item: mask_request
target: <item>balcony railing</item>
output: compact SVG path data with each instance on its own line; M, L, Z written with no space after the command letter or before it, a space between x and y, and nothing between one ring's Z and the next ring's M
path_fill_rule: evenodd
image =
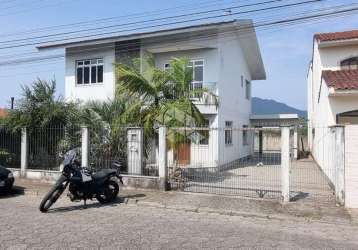
M208 105L215 105L217 102L217 97L214 97L218 95L217 90L217 83L215 82L194 82L192 83L192 87L195 91L195 89L206 89L211 94L207 93L202 93L194 94L194 96L192 96L192 100L193 100L195 104Z

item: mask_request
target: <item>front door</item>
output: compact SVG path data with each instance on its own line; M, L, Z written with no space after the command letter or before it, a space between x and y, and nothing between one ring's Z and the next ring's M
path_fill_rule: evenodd
M190 160L191 146L190 142L186 142L188 143L183 143L179 144L177 149L176 152L176 159L178 164L181 165L188 165L190 164Z

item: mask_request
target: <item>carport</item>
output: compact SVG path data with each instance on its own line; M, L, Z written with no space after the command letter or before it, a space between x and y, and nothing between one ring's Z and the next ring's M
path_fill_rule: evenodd
M297 158L298 154L298 134L299 116L296 114L267 114L263 115L251 115L250 118L250 122L252 127L259 128L278 128L284 126L291 126L295 128L293 134L293 143L294 157ZM263 146L263 131L259 131L258 136L258 145L259 149L258 150L261 155L264 151Z

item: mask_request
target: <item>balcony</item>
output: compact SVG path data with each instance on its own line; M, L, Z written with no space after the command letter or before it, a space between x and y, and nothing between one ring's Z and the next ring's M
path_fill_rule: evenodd
M193 103L197 106L201 113L206 114L217 114L217 108L218 98L213 97L213 96L206 93L205 93L201 95L196 95L192 97ZM192 88L195 89L202 89L202 88L206 89L215 95L218 96L218 92L217 83L215 82L193 82L192 84Z

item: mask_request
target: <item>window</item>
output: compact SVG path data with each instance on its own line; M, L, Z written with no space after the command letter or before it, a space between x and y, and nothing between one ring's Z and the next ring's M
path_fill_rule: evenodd
M209 130L203 130L202 129L201 134L199 142L200 145L208 145L209 143ZM208 129L209 129L209 120L206 119L204 123L204 124L203 128Z
M248 129L247 131L248 126L247 125L243 125L242 135L243 137L243 145L246 146L249 144L248 141Z
M169 63L165 63L164 66L164 70L167 71L170 69L170 64Z
M232 125L232 121L226 121L225 124L225 145L232 145L232 132L233 134Z
M245 88L246 86L245 93L246 99L250 100L251 94L251 82L247 80L246 79L246 84Z
M341 61L341 68L345 70L347 70L358 69L358 57L354 57Z
M77 81L76 81L78 85L86 85L99 83L103 83L103 59L89 59L87 60L80 60L76 62L76 75Z
M192 88L195 89L201 89L203 86L203 81L204 65L204 61L202 60L191 60L188 67L191 68L192 68L193 74Z

